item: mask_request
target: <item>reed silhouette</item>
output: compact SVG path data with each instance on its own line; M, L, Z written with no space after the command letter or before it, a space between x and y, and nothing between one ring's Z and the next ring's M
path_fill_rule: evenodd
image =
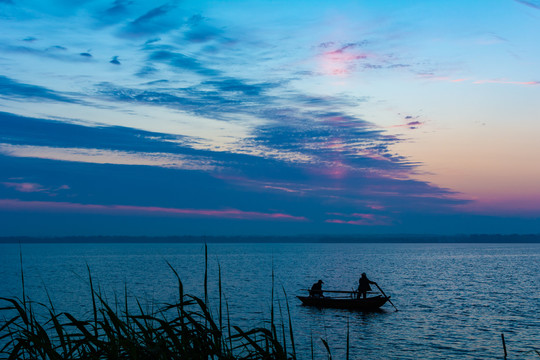
M279 314L282 320L280 324L276 323L274 311L274 276L272 272L272 306L268 327L257 327L247 330L231 324L228 303L222 293L221 278L221 269L218 265L219 304L217 321L208 304L208 291L207 252L205 248L204 298L186 294L180 277L172 265L168 264L177 279L178 287L178 301L160 306L151 311L146 310L137 299L135 310L128 307L127 288L124 297L123 308L119 310L119 303L110 304L100 290L96 290L89 267L87 267L92 306L91 319L79 319L68 312L57 312L48 293L49 304L35 303L25 297L21 254L21 279L23 287L23 298L0 298L3 304L0 308L0 358L11 359L49 359L53 360L88 359L235 359L296 359L296 353L289 304L286 298L287 324L283 322L283 313L279 303ZM287 352L287 342L291 345Z

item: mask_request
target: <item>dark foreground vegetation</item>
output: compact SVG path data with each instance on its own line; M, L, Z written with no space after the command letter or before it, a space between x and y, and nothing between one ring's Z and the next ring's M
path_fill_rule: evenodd
M285 338L278 340L278 332L274 324L270 324L270 328L257 328L245 331L235 326L231 326L226 316L227 325L223 326L221 312L218 321L214 318L203 300L194 296L180 294L181 299L178 303L165 305L153 313L146 313L141 306L133 311L119 311L110 305L97 293L93 291L94 299L92 319L88 320L77 319L69 313L56 313L52 304L47 306L13 299L2 298L6 306L2 307L3 312L10 311L11 317L2 321L1 333L3 346L0 356L5 359L295 359L294 347L288 354ZM44 310L49 314L45 317L37 315ZM292 331L289 338L292 342Z
M286 303L287 325L283 319L283 313L280 305L281 322L277 323L274 318L274 291L272 285L272 306L269 320L265 326L247 330L231 325L227 303L223 300L221 286L221 271L219 271L219 303L214 315L208 305L206 271L204 283L204 299L184 293L182 283L177 272L170 266L178 281L178 301L172 304L165 304L152 311L145 311L138 299L132 309L128 305L127 289L123 300L111 304L94 287L89 269L89 284L92 297L92 312L83 321L66 312L57 312L50 298L48 304L35 303L26 299L24 292L24 276L22 276L23 298L0 298L0 359L164 359L296 359L294 340L288 301Z

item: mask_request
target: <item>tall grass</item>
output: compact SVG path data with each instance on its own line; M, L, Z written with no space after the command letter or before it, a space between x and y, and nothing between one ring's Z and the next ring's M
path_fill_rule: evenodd
M221 293L221 270L218 266L219 296L218 319L213 316L208 303L207 280L207 252L205 248L204 299L184 293L182 281L173 266L168 264L177 279L178 289L178 301L162 305L153 310L146 310L137 299L135 309L128 308L127 289L124 290L123 309L119 309L119 300L112 306L95 286L88 267L88 276L92 303L90 319L79 319L68 312L57 312L49 297L49 304L36 303L27 299L23 289L22 299L1 297L0 318L0 359L49 359L53 360L84 359L164 359L296 359L292 325L288 301L287 306L288 324L284 324L280 306L281 324L275 324L273 300L274 292L272 288L272 300L271 317L268 327L258 327L247 330L231 325L227 301ZM292 352L287 352L287 340L291 344ZM226 312L224 314L222 298L225 299ZM226 313L226 326L222 319ZM286 338L286 326L290 335ZM24 275L22 278L24 290Z

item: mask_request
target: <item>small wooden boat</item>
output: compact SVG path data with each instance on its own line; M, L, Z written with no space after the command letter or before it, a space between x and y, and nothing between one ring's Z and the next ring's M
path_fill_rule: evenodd
M296 296L301 300L303 305L308 306L313 306L321 308L333 308L366 311L376 311L389 300L385 297L379 295L377 296L369 297L364 299L346 298L322 297L300 296Z
M346 294L349 296L343 297L336 297L312 295L312 291L305 289L311 294L308 296L296 296L302 301L302 305L311 306L315 306L321 308L325 308L344 309L366 311L376 311L388 301L393 305L390 297L386 295L378 285L381 296L378 292L370 291L366 292L371 295L376 294L378 295L365 298L358 298L358 291L326 290L320 290L321 293Z

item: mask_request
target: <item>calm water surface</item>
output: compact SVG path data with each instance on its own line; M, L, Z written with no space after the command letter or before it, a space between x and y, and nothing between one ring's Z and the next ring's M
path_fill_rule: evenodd
M540 244L208 244L210 303L217 305L218 261L221 267L223 290L229 304L231 323L247 329L262 325L270 318L272 282L272 268L275 275L275 290L286 317L284 288L288 296L299 358L311 358L310 339L314 340L316 358L325 359L321 338L327 339L335 359L345 358L347 321L350 325L351 358L374 359L484 359L504 358L500 334L505 334L510 359L540 359L533 349L540 350ZM86 267L90 267L93 277L111 301L116 294L123 299L126 284L130 298L136 297L149 305L175 301L177 294L176 280L166 261L174 266L182 278L186 293L202 296L204 273L204 244L24 244L22 250L27 295L33 300L46 301L46 287L58 309L83 315L88 313L91 306ZM305 294L303 290L319 279L324 279L326 289L348 290L354 288L362 271L380 285L400 311L396 311L387 303L382 312L370 313L303 307L294 296ZM20 296L22 292L20 280L19 245L0 244L0 296Z

